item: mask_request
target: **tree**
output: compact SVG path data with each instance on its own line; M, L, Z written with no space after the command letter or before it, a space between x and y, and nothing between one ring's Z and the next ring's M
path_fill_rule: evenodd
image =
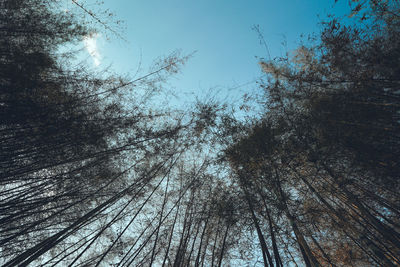
M321 264L340 265L359 265L372 264L390 266L399 264L399 241L398 200L399 132L399 97L397 90L399 83L399 70L397 62L399 58L399 11L396 1L370 1L369 6L356 6L352 15L366 24L342 25L335 19L325 24L320 43L309 47L303 46L298 49L294 57L259 63L269 78L260 86L266 91L266 114L226 150L226 155L245 195L251 195L249 206L256 206L265 198L269 210L277 210L275 222L283 215L289 223L287 231L292 232L283 239L294 237L298 245L298 250L307 266L317 266ZM259 211L267 217L266 211ZM265 244L263 250L268 255ZM338 244L344 244L340 250Z
M158 189L157 182L163 181L182 153L192 142L185 133L194 127L195 122L182 118L182 114L150 109L149 97L168 75L176 72L186 59L175 54L161 60L159 65L147 75L129 81L118 77L96 76L80 69L70 69L65 53L58 52L59 47L79 41L93 30L73 13L62 12L58 1L44 1L32 0L14 1L2 0L1 5L1 46L0 139L2 149L0 153L1 180L0 215L0 232L2 263L6 266L23 265L44 260L50 265L60 262L81 263L102 260L116 248L120 235L110 229L124 224L127 217L136 218L147 202L136 211L129 208L132 203L139 203L149 197L147 193ZM99 252L94 247L109 238L117 240L115 244ZM136 86L134 103L129 94L120 94L121 90L129 90Z

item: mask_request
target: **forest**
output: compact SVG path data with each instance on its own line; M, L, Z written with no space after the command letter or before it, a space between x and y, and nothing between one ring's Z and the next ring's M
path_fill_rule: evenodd
M191 56L175 53L159 59L146 74L133 78L102 72L95 72L77 62L75 45L91 33L99 31L114 31L102 17L74 0L78 12L64 12L62 0L0 0L0 266L160 266L164 267L203 266L308 266L400 266L400 4L398 0L348 0L352 8L348 23L334 17L323 23L321 34L297 48L294 54L268 60L260 59L259 66L266 76L258 81L259 94L238 107L214 99L194 100L189 110L174 109L158 104L157 95L165 88L167 79L179 72ZM257 106L261 112L244 118L238 114L250 106ZM83 20L82 13L88 15L92 20Z

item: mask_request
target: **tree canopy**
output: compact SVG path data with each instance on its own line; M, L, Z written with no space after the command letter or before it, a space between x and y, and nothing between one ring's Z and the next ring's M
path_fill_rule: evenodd
M73 1L82 13L63 11L62 1L42 0L0 0L0 265L9 266L314 266L400 266L400 124L400 26L399 1L393 0L352 1L351 23L335 19L324 23L320 36L307 42L285 57L259 62L265 76L258 84L263 95L252 103L260 106L261 114L247 120L237 119L229 104L221 104L214 100L198 101L188 110L178 110L161 106L154 97L163 89L167 78L176 73L189 57L175 53L163 58L146 73L134 78L91 72L82 62L77 65L70 60L77 52L76 46L86 37L102 29L120 35L82 2Z

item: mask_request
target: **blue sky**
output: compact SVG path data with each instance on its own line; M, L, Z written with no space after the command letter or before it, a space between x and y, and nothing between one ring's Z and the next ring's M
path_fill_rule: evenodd
M334 0L319 1L315 0L255 0L251 1L237 0L163 0L106 0L103 7L111 10L119 20L124 21L125 29L122 33L126 41L120 39L111 33L101 34L97 39L97 49L100 59L100 68L110 66L115 72L123 74L134 74L140 61L144 69L160 56L165 56L178 49L184 54L197 51L182 69L181 73L172 78L169 85L173 87L178 94L183 96L192 94L200 96L212 90L223 96L233 95L238 96L255 87L255 80L262 75L257 63L259 58L267 57L266 48L260 44L257 33L251 28L255 25L259 25L272 58L282 56L288 51L292 51L300 44L300 34L307 35L314 32L319 32L321 28L318 24L328 13L340 16L348 12L347 0L340 0L335 4ZM109 35L109 41L104 37Z

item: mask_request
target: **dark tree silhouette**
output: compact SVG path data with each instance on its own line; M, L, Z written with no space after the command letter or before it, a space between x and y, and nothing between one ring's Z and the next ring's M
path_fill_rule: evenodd
M263 236L256 213L264 217L264 225L270 224L271 213L276 216L272 221L279 221L283 216L288 222L286 232L293 232L282 239L295 238L297 248L307 266L333 265L337 266L350 265L363 266L373 264L381 266L394 266L400 264L399 254L400 250L398 177L400 152L399 93L399 8L397 1L370 1L369 6L356 5L352 16L366 23L352 26L342 25L336 19L324 25L320 44L311 47L301 46L292 58L285 58L274 61L261 62L261 66L268 75L268 80L260 84L266 93L266 113L244 136L226 150L226 154L247 202L260 240L265 266L273 264L271 254ZM270 233L271 242L276 247L276 238ZM264 202L265 209L254 209ZM279 256L274 264L279 266ZM276 248L273 254L280 256Z

